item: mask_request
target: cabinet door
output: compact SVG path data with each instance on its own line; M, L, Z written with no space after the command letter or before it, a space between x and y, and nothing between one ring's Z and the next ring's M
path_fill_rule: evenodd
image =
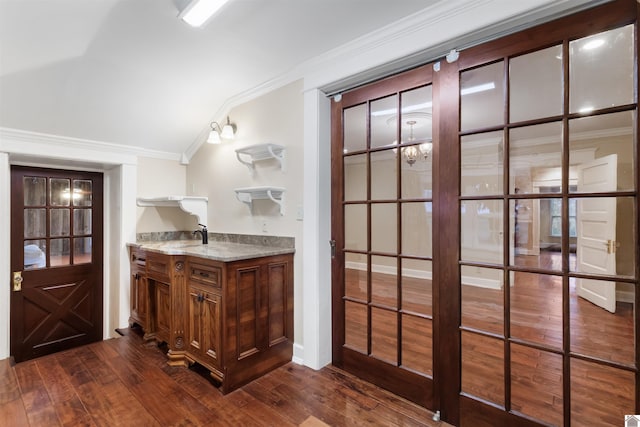
M220 315L221 311L220 306L221 299L219 295L208 292L203 297L201 304L200 302L201 310L202 344L202 354L205 359L205 362L217 368L219 367L219 360L221 340Z
M195 355L200 355L202 352L202 341L201 300L202 290L189 284L188 289L187 309L188 325L186 332L189 352Z
M199 359L198 361L206 365L210 368L219 368L220 364L219 360L221 340L220 335L220 304L221 298L219 294L212 292L204 287L189 285L188 306L188 325L187 332L189 351L192 355Z
M155 282L155 320L156 332L158 340L168 342L171 322L171 297L169 285L161 282Z
M130 282L131 288L131 317L130 322L139 324L145 331L148 327L147 323L148 305L148 297L147 280L144 274L144 272L136 268L131 268L131 278Z

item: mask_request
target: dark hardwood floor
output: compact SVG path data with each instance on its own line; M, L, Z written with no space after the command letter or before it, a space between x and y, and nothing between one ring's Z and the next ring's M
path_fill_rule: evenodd
M572 425L618 426L624 415L634 413L635 377L633 370L636 352L633 303L618 301L615 313L611 313L578 296L574 279L569 279L569 319L570 353L608 362L617 366L607 366L571 357L568 379L563 378L563 281L560 275L513 272L509 291L510 305L509 316L510 336L514 341L509 348L509 361L505 361L505 340L500 338L505 332L504 287L494 289L464 284L461 290L461 347L462 351L461 390L466 395L504 407L507 403L505 394L510 393L510 410L551 425L562 425L564 405L570 404ZM401 365L432 376L432 288L430 280L402 277L402 302L397 301L398 276L390 274L371 273L371 325L367 313L367 274L361 270L345 269L345 283L347 300L345 321L347 345L352 349L367 353L367 331L371 334L372 355L393 365ZM517 257L516 264L555 271L561 264L560 253L546 252L537 257ZM397 317L392 316L398 308L402 308L402 341L397 336ZM565 401L563 383L566 379L569 383L571 398L569 402ZM505 389L506 370L510 376L510 390ZM397 345L402 344L400 361ZM573 254L569 263L575 263Z
M0 426L286 426L303 426L307 427L376 425L385 426L447 426L446 422L433 422L431 412L331 366L315 371L292 362L225 396L205 377L195 370L168 366L166 357L154 343L145 343L137 332L125 329L124 336L10 366L9 359L0 361Z

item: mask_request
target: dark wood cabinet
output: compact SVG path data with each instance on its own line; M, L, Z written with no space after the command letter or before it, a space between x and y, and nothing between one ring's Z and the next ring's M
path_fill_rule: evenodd
M191 258L188 262L188 272L187 327L186 331L187 341L187 357L207 367L213 376L219 380L223 380L223 374L220 369L221 341L221 291L222 271L220 267L209 265Z
M180 344L183 340L179 331L174 331L172 327L175 308L174 301L180 300L172 295L178 289L183 281L184 258L149 252L138 248L130 247L130 299L131 310L129 320L130 325L137 324L142 328L146 340L154 339L159 342L172 342Z
M154 281L152 288L154 298L152 304L152 316L155 335L157 340L161 342L169 342L170 337L171 317L171 300L170 285L162 282Z
M229 391L257 377L253 371L259 366L260 371L266 372L280 365L285 361L291 361L293 334L293 254L245 260L230 263L226 266L225 311L224 321L225 335L224 345L225 366L227 370L223 391Z
M131 262L132 294L130 322L139 324L144 330L146 338L168 343L168 364L175 366L185 366L197 362L210 371L212 377L221 382L221 391L226 393L291 360L293 343L293 254L266 256L228 262L187 255L169 255L156 252L145 252L143 248L131 247L131 253L146 259L144 267ZM145 322L140 316L141 308L147 314ZM147 294L140 290L141 285Z
M138 251L131 251L130 260L130 284L131 288L130 293L131 313L130 311L129 325L137 324L144 330L148 330L148 307L149 307L146 271L146 258Z

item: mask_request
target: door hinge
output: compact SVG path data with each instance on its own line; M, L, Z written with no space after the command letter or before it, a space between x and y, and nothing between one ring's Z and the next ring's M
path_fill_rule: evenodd
M336 254L336 241L332 239L329 242L331 249L331 257L334 258Z

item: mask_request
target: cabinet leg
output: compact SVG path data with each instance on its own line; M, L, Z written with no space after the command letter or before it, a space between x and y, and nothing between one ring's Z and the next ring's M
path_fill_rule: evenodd
M169 350L167 353L168 359L167 364L170 366L189 367L189 362L185 355L185 351L179 351Z

